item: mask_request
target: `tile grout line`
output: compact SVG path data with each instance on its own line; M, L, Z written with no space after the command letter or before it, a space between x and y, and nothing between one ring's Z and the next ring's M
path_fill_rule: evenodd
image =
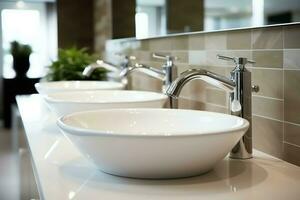
M284 71L300 71L300 68L294 69L285 67L284 69L283 67Z
M252 47L248 48L250 49L204 49L194 50L196 49L188 50L190 49L182 50L174 50L177 51L193 51L197 52L200 51L217 52L246 52L259 51L257 52L264 51L282 51L286 50L284 48L272 49L252 49ZM286 49L289 50L300 50L300 48L289 48L291 49ZM161 50L164 51L168 51L168 50ZM169 50L169 52L170 51L172 50Z
M280 48L276 49L252 49L252 51L260 52L265 51L278 51L276 52L281 51L283 52L284 49L283 48Z
M284 107L285 101L284 102L285 96L285 71L284 69L282 74L283 78L283 87L282 85L283 89L282 87L283 93L283 106L282 104L283 108L283 120L285 123L285 105ZM285 42L284 40L285 36L285 32L283 27L281 27L282 33L282 44L283 50L285 46ZM283 141L282 141L284 144L285 140L285 134L286 136L285 129L285 124L283 124L283 131L282 136L283 134ZM284 50L283 51L283 70L284 68Z
M200 101L196 99L190 98L189 98L186 96L181 96L182 99L189 101L194 101L198 103L201 103L217 107L227 109L229 109L227 106L216 104L203 101Z
M248 67L248 69L253 69L251 70L255 69L268 70L270 70L283 71L283 67L278 67L280 68L276 67Z
M271 97L266 96L256 95L253 94L252 97L257 97L271 100L284 101L284 99L282 99Z
M250 49L251 53L251 58L253 61L253 50L252 52L254 44L253 37L253 29L249 30L251 31L250 34L250 39L251 45Z
M300 51L300 48L284 48L283 51Z
M282 120L277 119L270 117L260 115L252 113L252 116L260 117L266 119L275 121L283 123L285 122Z
M295 123L287 121L277 119L270 117L265 116L256 114L252 114L252 116L254 116L264 118L270 120L277 121L278 122L290 124L295 126L299 126L300 128L300 124Z
M219 49L211 50L212 49L204 50L206 49L198 50L191 49L181 50L161 50L161 52L166 52L170 51L179 52L191 52L195 53L200 52L198 53L206 52L210 52L208 53L215 52L246 52L250 52L248 53L255 51L283 51L281 52L288 51L300 51L300 48L287 48L283 49L242 49L226 50L217 50ZM150 51L148 50L137 50L140 51Z
M295 123L287 121L284 121L285 123L290 124L295 126L299 126L300 128L300 124Z
M300 146L296 144L295 144L285 141L282 142L290 145L291 145L295 147L300 148Z

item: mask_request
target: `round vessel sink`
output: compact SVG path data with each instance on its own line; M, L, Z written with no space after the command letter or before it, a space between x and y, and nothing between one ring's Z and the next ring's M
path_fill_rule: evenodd
M239 117L224 114L202 111L174 109L108 109L104 110L81 112L64 116L58 119L57 124L63 132L81 152L84 156L92 162L101 170L110 174L127 177L156 179L188 177L202 174L212 169L217 162L225 157L246 131L249 125L248 121Z
M159 93L143 91L121 90L95 90L93 91L81 91L62 93L56 93L45 95L44 98L47 103L52 111L58 116L60 116L76 112L83 111L102 109L113 108L163 108L166 103L168 98L166 95Z
M118 82L108 81L54 81L52 82L46 82L36 83L35 86L36 90L41 94L47 94L61 92L75 91L96 90L115 90L119 89L119 90L124 88L124 84Z

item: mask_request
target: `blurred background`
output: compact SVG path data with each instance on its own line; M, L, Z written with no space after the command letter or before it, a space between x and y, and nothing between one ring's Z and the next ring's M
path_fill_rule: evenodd
M87 47L90 52L102 53L107 39L125 38L132 37L143 38L161 36L169 34L198 31L208 31L286 23L300 21L300 5L299 0L229 0L225 2L221 0L191 0L178 3L176 0L128 0L124 2L120 0L57 0L22 0L18 1L10 0L0 0L0 7L1 16L0 25L0 40L1 44L0 53L0 72L2 77L9 78L16 76L12 66L13 59L9 51L11 42L15 40L21 43L30 45L33 51L30 57L30 68L27 74L28 77L40 77L46 74L45 67L56 59L58 48L68 48L72 46Z
M106 40L135 37L140 39L182 33L200 31L212 31L236 28L256 27L275 24L290 23L300 21L300 5L299 0L229 0L225 2L221 0L191 0L179 2L175 0L80 0L73 1L69 0L0 0L0 7L1 18L0 23L0 95L0 121L9 129L11 116L10 108L16 94L30 93L34 92L33 85L47 74L47 66L57 59L59 48L66 49L74 47L78 49L87 48L87 53L94 54L100 58L104 56ZM14 56L11 52L11 45L13 41L30 46L31 50L29 58L30 65L26 74L27 80L15 80L16 74L13 63Z
M23 190L19 188L20 182L18 177L20 172L19 167L20 163L15 161L14 156L19 153L14 151L12 132L20 128L21 123L17 124L18 114L15 104L15 96L21 94L28 94L35 93L34 84L44 78L53 62L59 59L58 49L77 49L86 48L85 52L101 59L105 53L105 44L108 39L135 38L141 39L197 31L213 31L236 28L257 27L268 25L296 22L300 22L300 0L229 0L225 1L219 0L188 0L184 1L168 0L17 0L0 0L0 106L0 199L19 199ZM18 54L25 52L29 60L28 68L23 75L19 73L14 63ZM14 52L12 44L15 40L20 47L28 46L27 51ZM28 179L28 186L32 182ZM24 200L27 194L23 194Z

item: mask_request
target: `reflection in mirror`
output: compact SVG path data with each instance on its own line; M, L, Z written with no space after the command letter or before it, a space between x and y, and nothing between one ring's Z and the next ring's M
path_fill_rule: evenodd
M166 24L166 0L136 0L136 6L137 4L136 11L135 19L136 27L136 37L138 38L142 38L159 35L163 35L167 34L166 29L167 31Z
M136 38L143 38L167 35L167 34L188 32L201 31L210 31L248 27L257 27L267 25L287 23L298 22L300 21L300 0L238 0L229 0L225 1L221 0L190 0L186 1L166 0L136 0L136 13L135 17L136 27Z

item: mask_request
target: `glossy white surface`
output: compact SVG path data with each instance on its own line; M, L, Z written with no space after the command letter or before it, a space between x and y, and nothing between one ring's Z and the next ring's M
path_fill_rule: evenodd
M65 116L58 120L58 125L65 134L83 154L101 170L110 174L114 174L120 176L140 178L173 178L194 176L210 171L218 161L224 158L248 129L249 123L244 119L230 115L201 111L174 109L114 109L110 110L104 110L76 113Z
M81 111L85 111L101 109L114 108L162 108L167 102L168 97L163 94L152 92L143 91L121 90L94 90L92 91L80 91L64 93L55 93L43 96L50 107L50 108L57 116L61 116L72 113Z
M55 118L50 113L38 95L18 97L17 101L25 128L27 140L30 146L35 173L38 184L41 199L74 199L78 200L95 199L126 200L146 200L150 199L163 200L180 200L184 199L195 200L203 199L208 200L265 200L267 199L278 200L286 199L291 200L298 200L300 195L300 168L296 166L270 156L258 151L254 151L254 158L247 160L233 160L226 158L218 163L212 171L201 176L183 179L167 180L147 180L124 178L113 176L100 171L85 158L81 154L60 132L55 124Z
M55 81L51 82L44 82L36 83L35 86L36 90L41 94L47 94L61 92L72 91L76 91L81 90L79 91L92 90L113 90L122 89L125 87L122 83L110 81Z

